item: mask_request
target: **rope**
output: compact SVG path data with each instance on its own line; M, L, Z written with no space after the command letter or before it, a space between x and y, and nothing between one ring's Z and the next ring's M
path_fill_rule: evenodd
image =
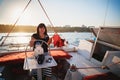
M10 30L7 35L3 41L0 46L2 46L6 40L9 35L15 27L16 23L17 23L24 12L30 3L32 1L30 0L21 13L13 25L13 26Z
M29 69L27 57L27 51L29 44L28 44L25 50L25 56L26 60L25 58L26 62L25 69Z
M51 24L54 31L55 32L56 32L53 24L48 15L41 2L39 1L41 0L38 0L39 3L41 7L47 18L50 23Z
M90 55L91 59L94 52L95 48L95 47L97 43L97 41L101 31L101 27L99 27L96 37L96 39L94 43L91 51Z
M104 26L105 26L107 14L109 5L109 0L107 2L107 4L105 14L103 25Z
M92 69L96 68L107 69L109 70L111 68L108 68L114 65L116 65L120 63L120 61L117 62L113 63L112 63L108 65L103 66L91 67L82 67L78 68L74 65L73 64L70 68L70 70L74 72L75 71L78 69Z

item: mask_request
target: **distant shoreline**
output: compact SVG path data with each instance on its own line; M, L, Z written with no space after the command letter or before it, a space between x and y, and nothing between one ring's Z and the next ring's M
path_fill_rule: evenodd
M58 32L90 32L90 29L85 27L54 27L55 31ZM36 27L34 26L15 26L13 30L11 32L28 32L28 33L35 32L36 31ZM10 32L10 30L14 27L10 25L0 25L0 33L6 33ZM49 26L47 26L47 31L50 32L54 32L53 28Z

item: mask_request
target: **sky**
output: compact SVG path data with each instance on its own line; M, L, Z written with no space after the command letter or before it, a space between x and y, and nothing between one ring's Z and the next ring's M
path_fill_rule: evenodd
M83 26L81 25L89 26L93 26L97 27L102 26L120 26L120 0L40 0L49 17L52 22L54 26L63 26L67 25L74 26ZM29 0L0 0L0 24L14 24L18 17L21 13L24 8L27 4ZM39 24L40 23L44 23L47 25L51 24L50 23L38 2L38 0L32 0L25 11L20 18L16 25L33 25L35 26ZM107 5L108 3L108 7Z

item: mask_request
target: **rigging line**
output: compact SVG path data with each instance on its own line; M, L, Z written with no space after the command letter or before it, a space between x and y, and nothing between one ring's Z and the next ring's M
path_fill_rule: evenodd
M27 57L27 51L29 44L26 46L25 52L25 56L26 60L25 58L26 62L25 68L27 69L28 68L29 69Z
M19 16L13 25L13 26L10 30L7 35L3 41L0 46L2 46L9 35L15 27L16 23L17 23L24 12L30 3L32 1L30 0L29 1Z
M90 52L90 57L91 59L94 52L95 48L95 47L97 43L101 30L101 27L99 27L96 37L95 41L92 47L91 54Z
M103 26L105 26L107 14L108 13L109 1L109 0L107 2L106 10L105 11L105 15L104 19Z
M39 3L42 9L50 23L51 24L54 31L55 32L56 32L53 24L48 15L41 2L39 1L41 0L38 0Z

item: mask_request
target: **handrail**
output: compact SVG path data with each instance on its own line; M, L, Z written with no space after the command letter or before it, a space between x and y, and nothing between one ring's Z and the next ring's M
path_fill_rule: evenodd
M3 35L0 39L1 42L2 40L4 36Z

